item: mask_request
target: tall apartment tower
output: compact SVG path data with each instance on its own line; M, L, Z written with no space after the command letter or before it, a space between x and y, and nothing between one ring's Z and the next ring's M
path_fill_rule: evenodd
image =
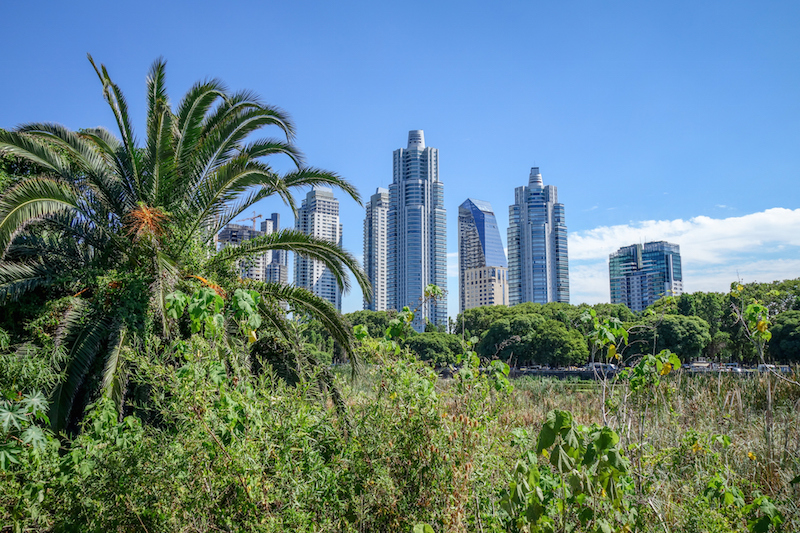
M377 188L376 193L371 196L366 208L366 216L364 220L363 239L364 268L372 286L372 302L364 300L364 310L383 311L387 310L387 240L389 201L389 190L384 188Z
M342 227L339 220L339 204L331 189L314 187L307 195L298 211L296 220L295 229L311 236L331 242L339 246L342 244ZM342 292L332 272L320 261L303 257L295 253L294 266L294 282L296 286L306 288L316 295L327 300L341 312Z
M428 284L435 284L444 291L447 287L446 268L446 211L444 207L444 187L439 178L438 149L426 147L423 130L413 130L409 132L407 148L395 150L393 154L393 181L389 188L388 239L388 281L387 308L392 309L402 309L405 305L416 310L424 299L424 290ZM423 330L427 319L439 327L447 324L447 305L445 301L426 303L415 316L413 327L418 331Z
M265 273L265 281L283 284L288 283L288 252L284 250L272 250L266 254ZM272 212L272 216L261 222L261 233L268 234L278 232L280 228L280 215Z
M632 311L637 312L642 311L663 296L678 296L683 293L681 259L679 245L669 243L665 241L657 241L623 247L609 256L609 268L611 303L623 303Z
M458 227L459 255L459 275L460 311L484 305L508 305L507 263L496 218L490 203L473 199L468 199L459 206Z
M527 302L545 303L552 302L569 303L569 277L567 243L567 230L564 207L557 199L557 187L550 185L544 186L538 166L531 169L528 186L515 188L515 203L509 207L508 249L509 279L509 300L511 305Z
M219 250L228 246L237 246L247 240L263 235L264 233L249 226L231 223L226 225L219 233L216 240ZM248 258L237 261L237 268L240 277L260 281L266 281L265 265L269 262L269 252L255 255Z

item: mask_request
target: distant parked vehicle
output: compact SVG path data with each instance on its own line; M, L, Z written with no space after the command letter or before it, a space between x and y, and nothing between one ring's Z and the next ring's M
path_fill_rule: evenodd
M586 366L586 370L592 371L596 374L602 376L611 376L615 375L618 369L616 365L607 363L593 362L595 363L590 363Z
M772 364L759 364L756 369L760 372L764 372L771 371L783 373L791 373L791 368L787 365L780 365L780 366Z
M720 366L720 371L726 372L739 373L745 372L738 363L722 363Z

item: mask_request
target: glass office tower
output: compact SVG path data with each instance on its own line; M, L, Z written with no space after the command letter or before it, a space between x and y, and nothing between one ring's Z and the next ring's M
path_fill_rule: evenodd
M444 207L444 187L439 178L438 150L425 146L423 130L413 130L409 132L407 148L393 151L393 182L389 187L388 242L388 278L387 305L389 309L402 309L405 305L412 309L419 309L412 326L418 331L423 331L427 319L438 326L447 326L447 301L428 302L423 305L425 287L433 283L446 292L447 287L446 268L446 211Z
M508 304L507 263L496 218L490 203L468 198L459 208L458 228L459 250L459 275L460 311L481 305ZM476 270L484 267L495 267L485 270ZM467 303L468 291L470 297Z
M609 272L611 303L623 303L632 311L637 312L642 311L663 296L680 296L683 292L681 259L679 245L669 243L665 241L657 241L623 247L609 256Z
M563 204L558 203L557 188L551 185L544 186L538 166L531 169L528 186L515 188L515 203L509 207L508 252L509 301L511 305L526 302L546 303L551 302L569 303L569 275L567 241L567 229Z

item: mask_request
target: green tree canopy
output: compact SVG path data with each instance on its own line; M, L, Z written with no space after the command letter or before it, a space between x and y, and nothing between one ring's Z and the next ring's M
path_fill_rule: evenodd
M775 360L796 363L800 362L800 311L790 310L779 315L775 320L771 330L772 336L768 346L770 354Z

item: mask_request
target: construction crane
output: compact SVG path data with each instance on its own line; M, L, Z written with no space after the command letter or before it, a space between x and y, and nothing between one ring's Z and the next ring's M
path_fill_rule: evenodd
M253 211L254 216L253 217L249 217L242 219L241 219L236 222L240 222L252 220L253 230L254 231L256 231L256 219L261 218L263 218L261 214L256 215L256 211Z

